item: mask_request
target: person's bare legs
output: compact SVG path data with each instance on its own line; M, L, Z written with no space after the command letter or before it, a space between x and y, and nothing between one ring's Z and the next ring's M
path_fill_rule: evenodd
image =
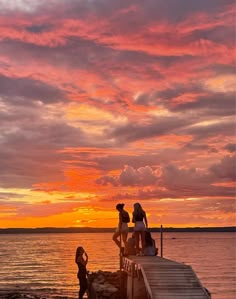
M121 244L119 240L118 241L118 236L119 238L121 233L119 232L115 232L113 235L113 239L112 237L113 240L120 249L121 245Z
M129 232L126 231L122 232L122 237L124 245L125 245L127 241L128 233Z
M144 255L145 241L145 231L142 231L141 234L141 238L142 248L142 252Z
M135 242L136 254L140 253L139 252L139 232L135 232Z

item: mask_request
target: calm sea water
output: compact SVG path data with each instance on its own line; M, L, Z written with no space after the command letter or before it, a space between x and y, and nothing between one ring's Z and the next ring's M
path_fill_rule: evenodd
M76 247L82 245L89 255L88 271L107 270L118 270L119 264L118 249L111 239L112 234L108 233L84 233L82 234L29 234L7 235L0 235L0 289L11 288L18 286L21 288L30 288L45 293L48 298L50 294L65 295L77 298L78 284L76 276L77 272L77 268L74 262L74 258ZM202 283L212 294L212 299L236 299L236 233L204 233L164 233L164 257L188 264L192 266ZM159 233L153 233L152 236L156 240L156 244L159 248Z

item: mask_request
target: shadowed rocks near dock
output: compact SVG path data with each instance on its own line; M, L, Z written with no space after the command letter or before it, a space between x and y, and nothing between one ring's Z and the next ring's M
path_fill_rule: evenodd
M123 282L124 281L123 276L126 273L118 271L114 272L106 271L102 271L98 270L100 271L90 273L88 277L88 298L91 299L97 298L104 299L120 299L120 291L125 292L124 288L122 283L122 290L120 289L121 281Z
M120 299L120 292L127 292L123 284L120 290L121 281L124 282L124 277L126 273L118 271L114 272L97 270L96 272L91 272L88 276L88 297L84 296L84 298L93 299L97 298L104 299ZM4 289L0 289L0 299L75 299L79 297L75 297L59 295L56 293L43 293L43 291L33 289L25 287L21 287L17 285L13 287Z
M42 297L37 295L31 294L24 294L17 292L9 292L11 293L0 294L0 298L9 299L46 299L45 295L44 297Z
M18 289L20 290L14 289L1 289L0 292L0 299L76 299L75 297L54 295L52 294L41 294L37 291L36 291L29 289Z

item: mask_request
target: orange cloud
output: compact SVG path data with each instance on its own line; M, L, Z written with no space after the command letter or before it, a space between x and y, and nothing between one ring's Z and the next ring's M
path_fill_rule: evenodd
M141 201L148 213L151 225L192 226L234 225L233 211L235 140L235 71L233 65L235 48L233 27L235 11L234 6L214 2L204 3L191 0L186 4L175 1L171 3L151 1L129 5L126 1L106 1L103 8L99 2L73 1L69 0L52 8L47 1L39 5L29 4L28 9L16 3L11 6L5 1L0 19L0 121L1 131L0 166L0 227L59 226L72 226L115 227L117 223L117 212L114 207L118 201L125 202L130 214L134 202Z

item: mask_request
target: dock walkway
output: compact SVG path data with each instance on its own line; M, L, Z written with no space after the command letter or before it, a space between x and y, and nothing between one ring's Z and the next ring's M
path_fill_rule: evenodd
M127 275L133 278L128 281L130 291L128 297L130 299L139 298L139 294L135 294L135 284L134 280L140 280L141 275L146 289L147 296L146 297L150 299L210 299L210 296L206 290L202 285L196 274L190 266L157 256L130 256L128 257L123 257L122 264L122 268L129 274ZM136 282L136 286L141 283Z

